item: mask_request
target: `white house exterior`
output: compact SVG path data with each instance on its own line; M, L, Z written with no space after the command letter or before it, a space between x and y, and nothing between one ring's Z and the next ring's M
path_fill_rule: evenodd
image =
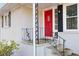
M75 4L70 3L72 4L67 3L59 4L54 3L56 4L52 3L43 4L45 3L39 3L39 29L41 27L43 28L38 30L40 31L39 34L40 39L41 38L45 38L45 26L44 22L45 24L44 16L44 14L45 16L44 11L52 9L52 15L53 13L52 18L53 16L52 21L52 26L54 27L52 27L54 34L53 32L53 37L54 35L55 32L58 32L58 35L65 39L65 47L70 49L74 51L72 52L79 54L79 46L78 48L79 42L78 44L79 38L79 15L78 17L79 13L79 4L73 3ZM63 12L62 10L62 24L63 22L62 27L63 31L59 31L59 27L58 29L55 29L55 24L56 26L55 19L56 21L55 16L55 9L57 9L59 5L60 5L64 6L62 8ZM40 45L38 46L37 44L36 51L36 55L45 55L45 50L44 49L46 48L43 48L47 45L44 46ZM69 17L67 15L67 6L72 6L76 5L75 9L73 6L72 9L72 10L70 11L75 10L76 13L77 11L77 14L73 16L69 16ZM67 18L73 18L77 18L74 22L72 19L72 25L68 25L67 20ZM67 29L67 26L71 26L71 28ZM44 51L40 53L39 50ZM58 11L59 13L61 12L59 11ZM75 11L71 12L74 13L74 12ZM50 54L48 53L47 53L48 55ZM74 25L74 29L73 27Z
M23 29L30 28L32 28L33 22L32 18L33 20L32 12L32 4L30 3L21 4L19 3L10 3L8 4L9 3L5 4L4 3L3 7L0 8L0 39L3 40L8 40L6 41L10 40L14 40L15 41L19 44L20 44L19 49L16 53L15 51L13 55L18 56L29 56L33 55L33 45L24 44L22 43L23 35ZM11 26L7 26L8 24L9 23L4 24L4 22L8 22L8 18L9 20L8 15L10 11L11 15L9 16L11 16L10 23L9 25ZM3 18L4 21L2 21Z
M65 42L65 48L69 48L70 49L74 51L72 52L79 54L79 48L78 46L79 42L78 44L79 38L79 4L75 4L63 3L64 4L58 3L38 3L38 14L39 30L39 38L45 38L51 40L54 38L55 32L57 32L59 36L62 36L60 37L64 38ZM34 32L35 30L33 29L34 23L33 24L34 17L32 16L36 16L33 13L35 7L34 6L33 8L31 3L9 3L5 4L0 4L2 5L0 9L0 39L3 40L13 40L20 44L20 49L12 54L15 56L30 56L30 55L32 56L34 52L33 47L37 48L35 49L36 53L35 51L36 54L34 55L55 55L53 54L52 54L50 50L47 49L46 51L45 48L46 50L46 46L50 46L50 44L47 44L47 43L43 45L37 44L34 46L32 44L28 45L30 44L24 44L22 43L23 39L26 39L25 30L28 29L29 29L30 35L30 39L34 39L35 32ZM66 8L70 8L69 10ZM35 44L34 40L33 43ZM56 12L57 9L57 14ZM67 14L70 13L72 14ZM47 17L49 18L44 18ZM73 14L74 13L76 14ZM47 25L48 24L50 25Z

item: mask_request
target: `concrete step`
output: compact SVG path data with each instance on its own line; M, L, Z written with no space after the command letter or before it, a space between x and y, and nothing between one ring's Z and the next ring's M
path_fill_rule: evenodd
M54 46L49 46L48 49L50 49L53 55L54 54L55 54L59 56L63 55L63 48L62 44L60 44L56 46L58 47L56 48L52 47ZM72 50L68 48L64 48L64 54L65 56L72 55L73 51Z
M63 55L63 51L64 49L64 55L71 55L73 53L72 49L68 48L65 48L63 49L63 44L58 44L57 47L58 52L59 51L61 55Z
M61 54L52 46L46 47L49 49L47 50L51 52L49 53L53 56L61 56Z
M65 56L72 55L73 51L72 50L68 48L64 48L64 54ZM63 55L63 51L60 51L61 55Z

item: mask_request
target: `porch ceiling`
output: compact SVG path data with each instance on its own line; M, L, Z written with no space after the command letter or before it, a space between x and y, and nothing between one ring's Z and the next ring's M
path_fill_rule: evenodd
M61 3L39 3L39 8L42 9L43 9L56 6L60 4Z
M26 6L30 8L32 8L32 4L30 3L6 3L5 5L1 6L0 11L0 15L1 15L7 12L15 9L21 6Z

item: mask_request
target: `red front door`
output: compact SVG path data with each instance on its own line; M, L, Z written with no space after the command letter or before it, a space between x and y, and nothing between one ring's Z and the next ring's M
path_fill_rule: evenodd
M45 30L45 36L48 37L52 37L53 36L52 31L53 31L52 28L52 19L53 21L52 13L52 9L45 11L44 14L44 20L45 24L44 22Z

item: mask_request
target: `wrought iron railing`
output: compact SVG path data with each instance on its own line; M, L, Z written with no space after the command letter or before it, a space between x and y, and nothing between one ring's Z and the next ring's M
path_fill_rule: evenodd
M22 40L25 41L29 40L29 41L33 40L33 28L22 28Z
M40 27L39 30L39 42L40 40L39 44L36 44L36 54L38 54L37 50L38 52L39 49L37 48L41 48L40 44L45 44L46 43L50 44L49 47L50 45L53 46L59 53L59 54L64 56L65 54L64 50L65 46L65 39L63 39L60 35L59 37L58 32L53 32L53 34L52 39L47 39L44 34L46 33L44 33L45 29L42 27ZM44 51L43 54L46 55L45 53L47 52L45 50L47 46L43 47L45 46L42 47L45 49L41 49ZM62 50L61 52L58 48L58 45L62 45ZM48 30L49 32L49 29ZM40 43L41 42L43 43ZM60 47L59 46L59 48L60 48Z
M58 32L55 32L55 37L54 35L53 39L51 43L55 43L53 45L57 50L57 52L58 50L60 54L64 56L65 54L65 50L64 52L65 46L65 39L63 39L60 35L59 37Z
M47 43L54 47L55 49L56 47L56 49L60 54L64 56L65 52L64 53L65 43L65 39L63 39L60 35L59 37L58 32L53 32L53 34L52 39L46 39L46 37L44 35L44 29L45 28L41 27L39 29L39 35L38 33L39 37L39 42L40 40L39 44L42 44L45 43L43 44ZM33 28L22 28L22 40L25 41L29 40L30 41L31 40L32 42L33 38ZM62 44L62 54L57 47L59 45ZM44 51L44 53L42 54L47 55L45 54L46 52L45 50L47 46L44 47L43 45ZM39 47L41 46L36 46L36 53L38 49L38 47ZM40 43L40 42L41 42L42 43ZM37 45L37 44L36 43L36 45Z
M58 36L59 38L63 40L63 57L65 54L65 50L64 52L65 46L65 39L64 39L60 36Z

